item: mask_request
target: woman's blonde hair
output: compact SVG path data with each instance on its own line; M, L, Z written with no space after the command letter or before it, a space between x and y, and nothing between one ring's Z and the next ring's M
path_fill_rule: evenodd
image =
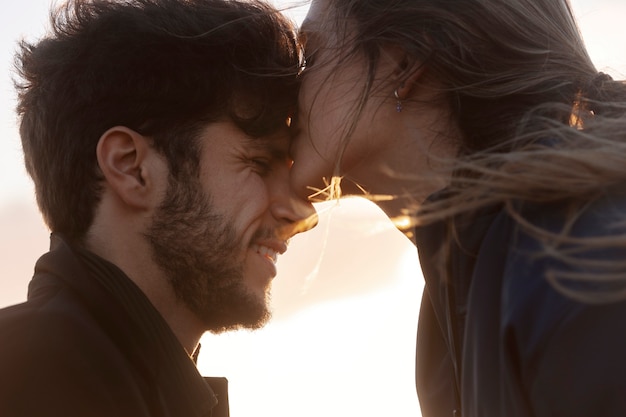
M626 84L597 71L587 52L567 0L331 0L336 19L335 24L353 34L344 44L349 47L348 54L365 54L369 62L368 81L362 92L360 107L355 110L354 126L370 92L381 48L391 45L401 46L408 54L407 71L422 62L428 75L437 79L443 87L442 95L452 109L451 118L461 131L459 153L444 174L453 176L445 197L423 203L413 217L418 225L499 204L506 208L519 226L542 241L546 250L568 264L581 266L583 260L560 248L567 244L596 249L626 247L626 211L614 221L614 229L609 236L580 239L570 236L568 226L588 204L608 191L626 188ZM575 208L559 233L552 233L528 223L516 209L516 200L534 203L566 202ZM610 277L626 282L626 261L614 260L599 268L595 265L592 273L579 275L575 279L595 281ZM572 296L594 301L626 297L625 290L590 297L569 291L565 285L562 290ZM559 278L549 278L558 287Z

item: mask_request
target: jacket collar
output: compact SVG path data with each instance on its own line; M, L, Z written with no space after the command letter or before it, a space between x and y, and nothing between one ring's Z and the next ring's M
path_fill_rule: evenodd
M84 303L102 327L138 369L144 378L156 389L159 402L173 416L201 416L210 415L210 410L218 403L215 394L199 374L195 365L164 320L145 295L119 268L85 249L70 244L59 235L53 234L51 238L51 250L40 258L35 267L35 275L29 286L29 298L34 298L58 284L69 286Z

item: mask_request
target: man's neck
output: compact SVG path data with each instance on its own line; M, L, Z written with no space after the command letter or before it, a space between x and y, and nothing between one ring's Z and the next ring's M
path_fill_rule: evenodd
M137 285L164 319L181 344L190 355L194 352L205 330L200 320L176 296L167 278L161 269L153 262L145 242L132 243L132 239L123 239L118 242L112 242L100 235L90 234L85 241L85 248L115 265L125 273L127 277Z

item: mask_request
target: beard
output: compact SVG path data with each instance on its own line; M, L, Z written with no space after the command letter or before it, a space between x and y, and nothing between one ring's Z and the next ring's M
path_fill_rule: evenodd
M242 328L255 329L262 327L270 319L267 291L265 299L261 299L246 288L243 272L243 253L232 222L229 218L216 212L211 202L210 196L203 191L198 180L192 175L188 181L176 180L170 176L167 192L164 201L153 216L152 223L145 235L150 242L153 259L165 274L178 300L185 304L203 323L208 331L215 333Z

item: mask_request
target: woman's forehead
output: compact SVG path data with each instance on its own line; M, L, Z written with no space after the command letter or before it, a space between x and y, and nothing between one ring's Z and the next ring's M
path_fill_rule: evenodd
M329 29L330 24L334 15L333 12L334 8L331 7L331 1L327 0L312 0L309 10L301 26L300 31L305 33L312 32L318 32Z
M354 26L346 23L345 25L339 24L340 20L336 14L336 9L332 6L332 2L328 0L313 0L311 6L307 15L301 24L298 36L302 46L307 49L331 48L351 43L350 40L354 38L350 36L353 32Z

